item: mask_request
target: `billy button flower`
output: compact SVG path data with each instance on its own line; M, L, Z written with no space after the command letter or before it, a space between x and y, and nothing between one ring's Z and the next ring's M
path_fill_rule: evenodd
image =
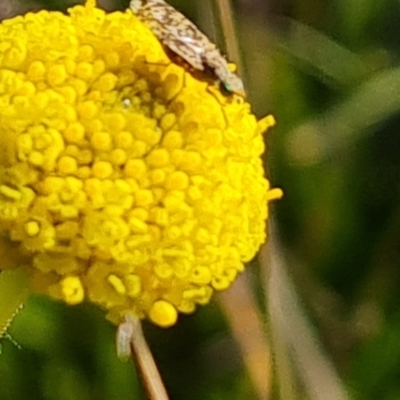
M271 189L265 177L260 156L264 150L262 133L275 123L271 116L257 122L248 104L236 95L223 96L214 82L171 60L152 32L129 11L107 14L89 0L86 5L73 7L67 14L43 11L3 21L0 27L0 203L1 269L17 269L26 271L33 290L75 305L87 299L105 309L110 320L119 324L126 313L149 319L159 326L168 327L176 323L179 312L192 313L197 304L207 304L214 290L226 290L264 241L268 201L282 196L279 189Z

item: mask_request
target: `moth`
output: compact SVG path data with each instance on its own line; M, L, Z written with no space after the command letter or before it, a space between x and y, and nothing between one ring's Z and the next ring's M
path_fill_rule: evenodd
M209 68L221 82L228 91L243 96L245 95L243 84L241 80L235 73L230 70L228 63L215 44L210 41L207 36L198 29L195 24L163 0L131 0L129 7L143 23L149 27L162 44L178 55L195 69L203 71Z

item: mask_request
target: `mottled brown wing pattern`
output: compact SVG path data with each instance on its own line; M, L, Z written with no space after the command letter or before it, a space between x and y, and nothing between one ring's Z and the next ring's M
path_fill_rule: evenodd
M210 68L224 85L228 91L242 95L244 95L244 91L242 82L238 76L229 69L229 65L216 46L188 19L163 0L131 0L130 7L140 20L147 25L163 44L187 62L194 68L198 70L203 70L207 67Z
M160 21L169 20L166 18L154 18L151 12L147 12L143 9L143 14L138 14L139 18L146 24L165 46L169 48L196 69L204 70L203 57L202 59L203 48L198 46L199 45L191 45L181 39L183 37L187 38L189 36L181 36L187 33L182 29L181 25L165 25L165 23ZM194 38L193 41L196 44L197 42ZM158 13L156 14L160 16L162 14Z

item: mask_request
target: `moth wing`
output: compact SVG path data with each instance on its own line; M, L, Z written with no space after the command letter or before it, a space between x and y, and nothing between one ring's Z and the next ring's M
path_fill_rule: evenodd
M204 65L202 55L202 51L199 51L198 47L187 42L178 37L178 38L173 35L165 35L161 40L168 48L182 58L194 68L198 70L204 70Z
M140 15L153 32L163 44L187 62L194 68L200 70L204 70L203 54L204 52L204 41L208 40L205 35L200 32L195 25L182 14L166 3L163 2L151 5L148 2Z
M136 15L142 7L143 5L143 0L131 0L130 5L129 3L129 7Z

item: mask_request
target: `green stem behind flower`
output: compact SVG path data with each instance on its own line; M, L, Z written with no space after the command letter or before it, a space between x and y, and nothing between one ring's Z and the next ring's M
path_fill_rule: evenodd
M13 318L18 312L29 295L30 293L27 275L23 269L19 268L19 269L8 270L0 272L0 340L4 335Z

